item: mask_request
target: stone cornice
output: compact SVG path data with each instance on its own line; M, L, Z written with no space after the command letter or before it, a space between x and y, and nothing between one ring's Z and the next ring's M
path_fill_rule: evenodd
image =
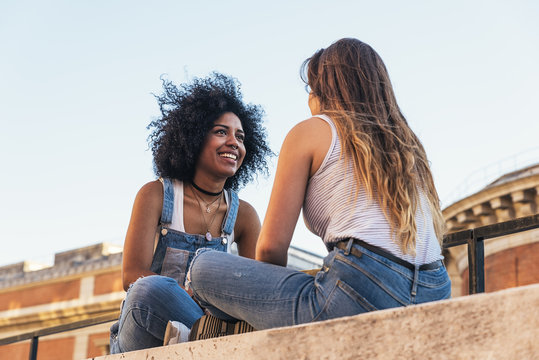
M122 253L116 253L97 259L90 260L74 264L73 263L61 264L34 271L23 271L15 273L11 272L7 274L0 273L0 292L18 290L25 287L34 286L59 281L64 281L71 278L79 278L83 275L96 274L102 272L108 272L121 269Z
M501 185L485 188L480 191L454 203L443 210L444 218L449 219L455 216L459 213L472 208L473 207L497 198L503 197L515 192L528 189L533 189L539 185L539 175L533 175L533 176L517 179L511 182L501 184Z
M0 332L2 338L12 336L21 333L22 330L27 331L31 331L46 327L54 326L73 322L104 315L119 315L120 305L126 293L118 293L114 293L92 302L85 302L77 301L57 303L64 307L61 308L57 305L50 304L48 308L42 306L41 311L30 311L19 314L14 310L4 311L0 317Z
M446 221L448 232L451 232L483 226L527 216L533 215L537 213L538 205L539 174L516 179L515 180L484 188L483 190L461 200L455 203L443 210L443 215Z

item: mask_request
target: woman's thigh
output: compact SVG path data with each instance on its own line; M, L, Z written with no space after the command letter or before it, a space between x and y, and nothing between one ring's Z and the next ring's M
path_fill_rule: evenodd
M193 260L188 276L188 285L202 305L208 309L212 314L224 319L238 319L245 320L257 329L263 329L309 322L318 314L323 303L323 299L316 290L313 276L285 267L274 265L215 251L200 251Z
M419 272L417 283L417 294L413 295L414 271L407 268L388 259L359 246L361 253L360 257L350 254L346 254L343 250L337 249L336 254L328 270L330 274L339 279L339 287L350 297L355 298L365 311L378 310L449 298L450 294L450 282L447 272L443 266L435 270Z
M345 254L343 250L335 249L332 254L326 258L323 269L316 277L316 282L327 286L334 286L326 299L325 307L319 315L316 320L322 320L345 316L349 316L366 312L396 307L410 305L411 278L389 266L385 262L381 262L377 259L364 254L360 258L350 254Z
M449 299L451 296L451 281L445 267L441 267L435 270L427 270L419 272L418 281L417 294L414 299L414 303L417 304L445 299Z

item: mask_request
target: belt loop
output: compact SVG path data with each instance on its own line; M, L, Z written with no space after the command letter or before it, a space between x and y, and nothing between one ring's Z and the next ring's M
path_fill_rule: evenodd
M349 255L352 247L353 245L354 239L352 238L351 237L348 241L346 248L344 252L345 255Z
M414 276L411 292L412 297L415 298L415 297L417 293L417 287L419 271L419 265L415 265Z

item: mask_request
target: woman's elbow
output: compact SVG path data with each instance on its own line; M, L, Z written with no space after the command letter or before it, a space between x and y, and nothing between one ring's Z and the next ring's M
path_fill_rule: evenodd
M130 283L127 279L128 278L124 275L122 275L122 283L124 291L127 291L129 287Z
M256 259L261 261L278 265L285 266L287 265L287 249L277 246L274 244L268 244L264 245L259 243L256 248Z
M124 271L123 273L122 271L122 284L125 292L126 291L127 291L132 283L136 281L138 277L141 277L133 273L128 271Z

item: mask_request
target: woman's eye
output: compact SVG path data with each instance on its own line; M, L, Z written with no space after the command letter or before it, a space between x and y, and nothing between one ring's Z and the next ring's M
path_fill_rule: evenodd
M218 131L217 129L215 133L218 134L222 135L226 135L226 131L223 129L219 129Z
M236 134L236 138L239 139L237 140L243 142L245 138L246 137L242 134L238 134L237 136Z

